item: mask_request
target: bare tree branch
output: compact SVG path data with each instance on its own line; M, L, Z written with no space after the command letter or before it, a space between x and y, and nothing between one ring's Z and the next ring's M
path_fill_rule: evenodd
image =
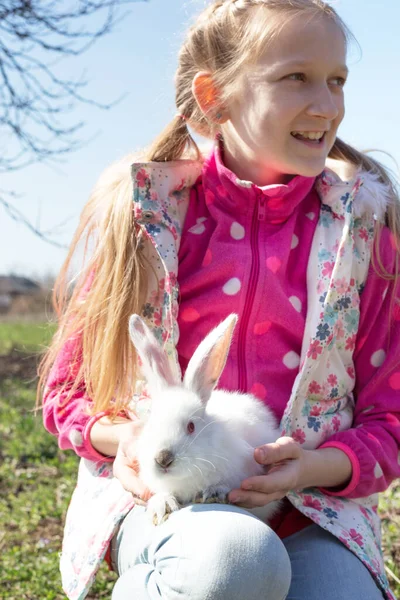
M88 142L77 138L84 124L80 121L67 124L66 119L80 102L104 109L109 109L120 101L121 97L108 104L103 104L84 95L87 80L83 75L75 80L63 77L59 69L62 59L77 57L83 54L100 38L110 33L116 25L127 13L121 13L121 8L139 0L0 0L0 139L2 143L0 154L0 174L22 169L34 163L52 160L77 150ZM55 234L59 235L63 222L46 231L41 230L39 221L35 225L13 204L17 194L0 190L0 203L10 218L25 225L31 232L44 241L60 248L67 248L52 238ZM6 139L11 143L4 148Z
M76 137L85 123L79 122L66 125L67 116L71 115L77 104L83 103L107 110L121 100L121 97L106 105L84 96L83 92L88 82L84 77L74 80L58 75L57 68L61 58L76 57L88 50L99 38L110 33L114 27L125 15L121 13L121 8L138 0L36 0L0 0L0 140L10 139L12 150L0 152L0 173L24 168L33 162L41 162L65 155L82 147L84 143Z
M3 207L10 218L15 221L21 223L25 226L38 237L47 243L62 249L67 249L68 246L60 243L50 237L50 236L55 234L59 228L63 226L69 219L69 218L58 224L47 231L42 231L39 224L36 226L29 221L22 212L17 209L12 203L8 201L0 194L0 203ZM8 192L10 196L16 197L16 193ZM5 195L4 190L2 193Z

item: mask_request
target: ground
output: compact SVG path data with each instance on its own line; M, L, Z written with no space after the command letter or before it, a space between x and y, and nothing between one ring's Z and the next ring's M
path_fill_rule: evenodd
M1 557L0 586L2 600L65 600L61 587L58 565L65 514L75 482L78 459L71 451L63 452L58 449L56 439L44 430L40 414L34 415L37 357L36 351L48 342L54 327L35 323L0 323L0 553ZM387 572L396 596L400 598L400 485L398 481L381 497L380 508L383 524L385 557ZM115 576L104 564L87 600L110 599Z
M62 600L66 598L62 591L58 565L65 514L75 483L78 459L72 452L59 451L56 439L44 430L40 413L35 416L33 409L35 404L37 355L33 351L46 341L52 330L37 324L21 323L14 325L0 323L0 553L1 559L0 580L1 600ZM115 577L104 564L87 600L110 599Z

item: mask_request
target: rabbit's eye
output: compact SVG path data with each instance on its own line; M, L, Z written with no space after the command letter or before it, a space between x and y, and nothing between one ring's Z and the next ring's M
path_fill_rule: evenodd
M195 428L195 426L193 422L191 420L187 425L187 432L190 434L194 432Z

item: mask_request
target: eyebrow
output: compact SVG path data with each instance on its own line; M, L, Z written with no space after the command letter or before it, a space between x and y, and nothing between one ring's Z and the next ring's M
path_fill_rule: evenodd
M287 61L289 62L277 65L280 68L285 69L291 67L289 68L302 67L308 67L313 65L313 63L309 61L293 61L295 62ZM347 66L348 65L338 65L334 70L339 70L344 72L348 75L349 74L349 70Z

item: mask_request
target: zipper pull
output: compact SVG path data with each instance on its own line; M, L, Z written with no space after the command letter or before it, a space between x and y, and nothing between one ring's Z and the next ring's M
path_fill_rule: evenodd
M260 221L264 221L266 217L265 200L265 195L261 193L259 196L258 201L258 220Z

